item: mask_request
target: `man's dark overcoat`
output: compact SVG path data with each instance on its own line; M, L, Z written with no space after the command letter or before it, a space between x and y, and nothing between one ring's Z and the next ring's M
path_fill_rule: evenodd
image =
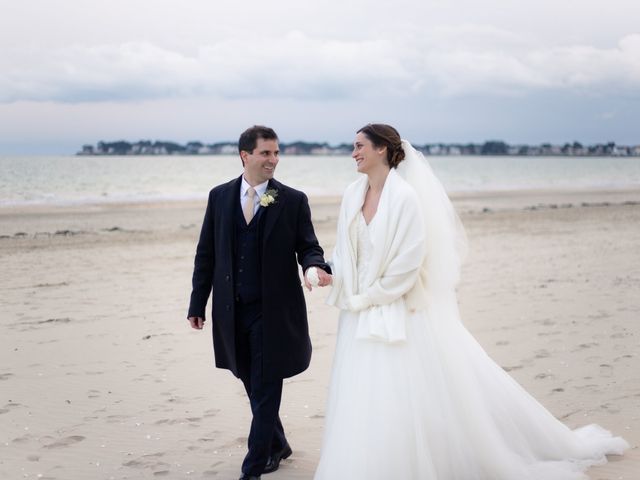
M265 379L287 378L303 371L309 366L311 355L311 344L309 336L306 309L297 263L302 266L303 271L314 265L330 271L325 262L312 225L309 205L305 194L272 179L267 186L277 192L276 202L263 208L260 221L261 269L263 332L263 375ZM236 336L234 278L235 231L234 218L240 203L241 177L210 190L206 211L196 252L193 279L193 287L188 316L204 317L208 297L212 292L212 327L216 367L230 370L239 377L236 353Z

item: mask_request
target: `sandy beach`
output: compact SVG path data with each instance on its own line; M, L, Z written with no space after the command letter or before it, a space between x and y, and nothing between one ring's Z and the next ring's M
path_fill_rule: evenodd
M189 328L185 319L195 247L204 209L203 202L159 204L122 204L56 207L0 207L0 443L0 478L9 480L25 478L57 480L166 478L236 479L239 475L251 416L241 383L227 371L214 369L209 325L202 333ZM493 358L556 416L572 427L595 422L625 438L633 446L626 454L588 472L592 480L640 479L640 195L640 190L591 191L507 192L456 195L453 200L467 230L470 248L458 292L463 322ZM281 414L294 454L266 479L312 479L321 444L325 396L330 373L338 311L324 304L326 289L306 292L314 352L310 369L286 381ZM318 238L329 255L334 244L339 198L312 198L312 212Z

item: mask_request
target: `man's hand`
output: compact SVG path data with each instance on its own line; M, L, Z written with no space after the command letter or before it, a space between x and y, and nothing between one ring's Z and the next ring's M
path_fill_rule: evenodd
M327 286L332 284L332 275L328 274L328 273L321 269L318 269L319 284L317 284L321 287Z
M315 267L311 267L305 272L304 279L304 284L307 289L311 292L313 286L318 286L323 287L332 284L332 276L328 274L320 268ZM314 272L309 272L312 268ZM314 283L309 279L312 278L313 282Z
M205 321L206 320L202 317L188 317L188 321L190 322L192 328L200 330L203 329L203 325Z

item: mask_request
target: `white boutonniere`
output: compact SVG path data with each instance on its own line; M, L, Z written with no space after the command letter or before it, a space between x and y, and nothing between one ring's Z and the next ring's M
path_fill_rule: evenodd
M263 207L267 207L272 204L275 203L278 195L278 191L274 189L267 189L263 195L261 195L260 200L260 205Z

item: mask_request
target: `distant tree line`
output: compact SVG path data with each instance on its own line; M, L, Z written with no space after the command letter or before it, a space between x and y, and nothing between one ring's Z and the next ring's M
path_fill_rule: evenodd
M521 156L640 156L640 145L632 146L617 145L613 142L585 146L578 142L555 145L548 143L537 145L510 145L504 141L490 140L480 144L434 143L414 146L426 155L481 155L498 156L502 155ZM121 140L113 142L99 141L96 146L84 145L77 155L205 155L238 154L237 143L231 142L224 142L205 144L199 141L193 141L183 145L174 142L142 140L133 143ZM292 143L280 143L281 152L286 155L349 155L353 146L345 143L333 146L326 143L297 141Z
M579 142L567 143L563 145L553 145L549 143L545 143L538 145L510 145L502 141L492 140L479 144L431 144L418 147L423 153L431 155L483 155L498 156L502 155L519 156L640 156L640 145L630 146L617 145L613 142L585 146Z

